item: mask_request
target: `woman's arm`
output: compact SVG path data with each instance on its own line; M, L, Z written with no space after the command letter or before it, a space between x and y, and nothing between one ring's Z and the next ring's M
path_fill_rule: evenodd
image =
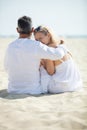
M45 66L44 66L49 75L53 75L55 73L55 69L54 62L50 60L47 59L45 60L44 61Z

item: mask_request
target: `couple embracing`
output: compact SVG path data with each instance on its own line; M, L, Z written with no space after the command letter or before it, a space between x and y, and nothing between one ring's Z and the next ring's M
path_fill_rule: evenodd
M50 29L46 27L40 26L34 29L32 26L32 20L29 16L24 16L18 19L17 31L19 34L19 38L14 41L10 43L7 49L5 57L5 68L8 74L8 81L9 79L8 86L8 92L11 93L25 93L29 94L56 93L67 92L74 91L78 90L82 88L82 81L78 70L74 62L71 54L67 48L66 47L64 41L56 39L54 35ZM31 40L32 33L34 34L35 40Z

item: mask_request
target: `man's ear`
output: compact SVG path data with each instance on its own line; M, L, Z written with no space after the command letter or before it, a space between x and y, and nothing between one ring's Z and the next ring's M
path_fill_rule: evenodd
M32 27L32 32L34 32L34 27Z
M18 26L16 29L19 34Z

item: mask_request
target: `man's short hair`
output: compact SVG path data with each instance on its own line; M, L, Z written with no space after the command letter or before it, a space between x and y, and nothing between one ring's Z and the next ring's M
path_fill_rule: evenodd
M24 17L20 17L18 20L18 30L20 34L27 34L31 33L32 29L32 19L31 18L27 16L23 16Z

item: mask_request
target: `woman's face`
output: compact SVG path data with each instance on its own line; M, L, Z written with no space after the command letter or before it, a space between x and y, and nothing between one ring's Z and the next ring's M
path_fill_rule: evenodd
M36 40L42 42L44 44L48 44L50 41L50 34L49 36L48 32L46 36L45 34L41 32L37 32L34 36Z

